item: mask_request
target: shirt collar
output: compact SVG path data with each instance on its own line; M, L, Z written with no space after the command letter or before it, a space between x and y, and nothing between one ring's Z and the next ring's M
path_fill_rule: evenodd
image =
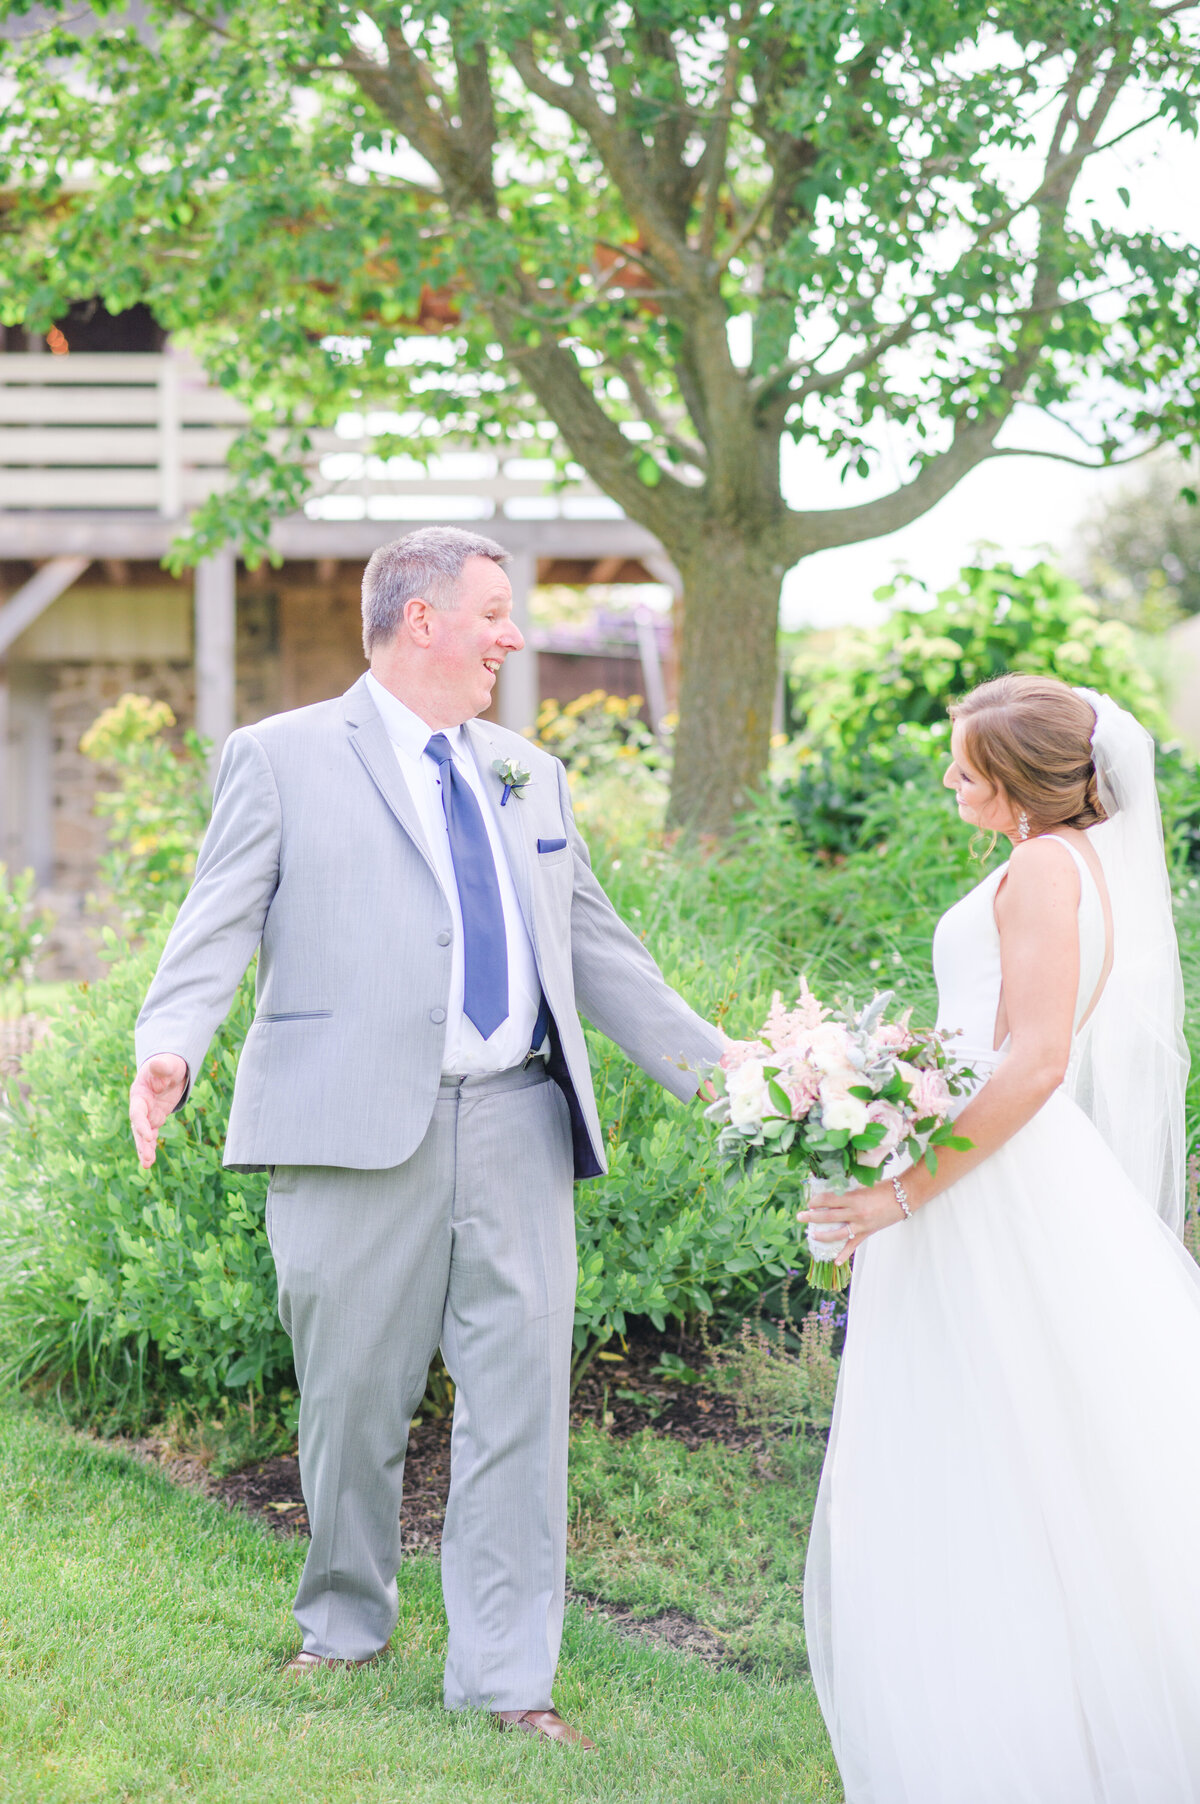
M387 689L368 670L366 677L368 690L379 712L389 739L399 750L414 758L420 758L436 729L432 728ZM466 750L462 725L442 730L456 758L462 760Z

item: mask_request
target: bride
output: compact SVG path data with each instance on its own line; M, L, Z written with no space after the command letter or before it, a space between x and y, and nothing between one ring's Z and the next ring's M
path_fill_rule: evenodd
M872 1186L813 1204L802 1219L855 1263L846 1346L806 1572L806 1624L814 1679L850 1804L1183 1804L1200 1800L1200 1270L1180 1243L1184 1180L1182 990L1149 735L1109 698L1031 675L1002 675L953 708L952 761L946 774L964 823L1009 838L1013 854L941 918L933 943L940 1026L962 1034L951 1046L981 1079L958 1119L969 1146Z

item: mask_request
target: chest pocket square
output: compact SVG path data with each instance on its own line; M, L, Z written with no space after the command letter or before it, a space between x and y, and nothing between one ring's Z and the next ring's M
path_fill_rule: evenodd
M537 842L537 850L539 854L547 854L564 850L568 844L565 838L539 838Z

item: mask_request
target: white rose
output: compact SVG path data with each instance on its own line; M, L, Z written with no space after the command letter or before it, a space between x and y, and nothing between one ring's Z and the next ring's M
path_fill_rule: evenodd
M852 1067L850 1038L845 1029L835 1023L824 1023L809 1035L807 1059L820 1070L827 1073L850 1071Z
M727 1073L726 1084L731 1124L740 1128L757 1126L766 1115L779 1113L771 1100L762 1064L754 1060L748 1060Z
M826 1080L820 1085L820 1092L823 1124L827 1129L848 1131L851 1135L860 1134L868 1123L868 1105L861 1099L849 1094L844 1081Z

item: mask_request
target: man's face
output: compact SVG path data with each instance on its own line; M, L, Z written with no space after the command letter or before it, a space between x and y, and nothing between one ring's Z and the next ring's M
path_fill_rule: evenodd
M512 618L512 587L503 569L489 558L473 557L466 562L459 585L458 605L451 610L431 609L428 616L430 636L427 672L439 689L443 713L456 724L481 714L490 704L498 669L508 654L523 649L523 637Z

